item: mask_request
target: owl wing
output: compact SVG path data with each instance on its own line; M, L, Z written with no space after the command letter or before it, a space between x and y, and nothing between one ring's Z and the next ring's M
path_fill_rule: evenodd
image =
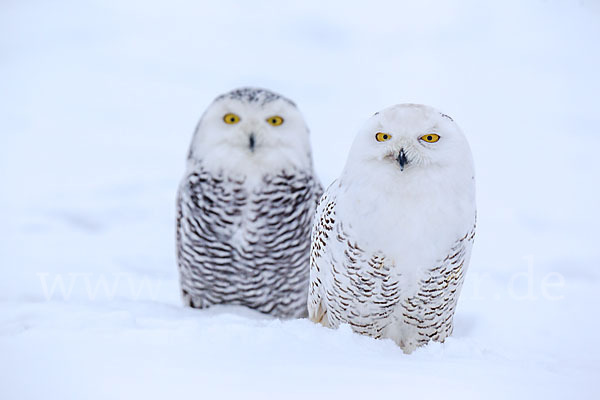
M194 307L202 308L203 304L195 304L193 300L193 291L189 284L193 277L193 266L199 256L195 250L195 243L190 239L190 234L197 234L197 224L195 223L194 212L196 206L192 200L193 195L192 193L194 177L188 176L181 182L177 195L176 206L176 251L181 288L181 294L184 305Z
M312 180L313 184L313 198L316 205L318 206L320 202L320 200L324 193L323 187L317 177L313 176Z
M436 266L426 271L419 281L417 293L413 296L406 298L402 304L402 315L404 323L413 327L416 334L414 343L406 343L406 347L413 347L425 344L431 340L443 342L445 338L451 334L453 329L453 317L460 292L468 266L475 234L476 225L474 221L472 229L466 234L455 242L446 256L438 262Z
M311 236L310 263L310 279L308 301L307 301L309 317L313 322L327 324L326 318L325 321L326 309L322 303L322 296L323 286L321 268L320 264L328 262L329 255L326 249L330 245L333 238L336 218L335 213L336 197L333 188L337 186L337 181L334 181L320 198L313 221L313 226Z
M391 316L400 299L400 284L394 270L394 262L381 252L369 250L356 240L351 227L343 224L336 212L336 201L339 184L334 182L321 198L313 224L310 264L310 280L308 306L310 320L332 328L342 323L348 323L352 328L356 332L379 338L391 320Z
M194 307L203 308L207 306L201 294L215 282L219 281L214 265L231 265L234 255L234 251L231 240L241 217L238 211L245 200L242 196L235 195L236 186L230 187L219 177L212 176L205 171L198 171L189 174L182 181L178 191L176 211L176 248L182 294L184 304Z

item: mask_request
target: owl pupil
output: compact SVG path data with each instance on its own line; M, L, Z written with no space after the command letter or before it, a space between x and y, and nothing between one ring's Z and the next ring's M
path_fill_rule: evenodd
M432 136L428 136L427 139L431 141L432 139L433 141L433 137Z
M385 140L386 139L389 137L386 135L383 136Z

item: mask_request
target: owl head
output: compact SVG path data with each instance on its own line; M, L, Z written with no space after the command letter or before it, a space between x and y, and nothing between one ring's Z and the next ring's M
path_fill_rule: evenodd
M193 163L200 162L208 169L239 173L243 175L258 175L290 168L312 168L309 138L309 131L301 114L293 102L278 94L261 88L240 88L217 97L204 113L197 126L189 152L189 161Z
M460 172L473 175L472 158L469 146L466 139L457 125L450 117L428 106L415 104L402 104L389 107L373 115L360 130L353 144L346 168L354 172L383 175L387 178L404 180L414 177L454 174Z

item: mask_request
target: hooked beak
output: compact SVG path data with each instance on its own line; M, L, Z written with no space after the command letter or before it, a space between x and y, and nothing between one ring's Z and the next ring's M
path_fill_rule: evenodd
M252 153L253 151L254 153L256 143L254 133L251 133L249 136L249 147Z
M406 164L407 165L408 164L408 160L404 151L404 149L401 149L396 159L400 166L401 171L403 171Z

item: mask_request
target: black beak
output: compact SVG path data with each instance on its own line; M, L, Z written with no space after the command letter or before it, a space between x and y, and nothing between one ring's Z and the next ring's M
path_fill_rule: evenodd
M255 137L253 133L251 133L249 137L249 147L252 152L254 152L255 146Z
M400 166L401 171L403 171L406 164L407 165L408 164L408 160L404 151L404 149L401 149L398 155L397 159L396 159Z

